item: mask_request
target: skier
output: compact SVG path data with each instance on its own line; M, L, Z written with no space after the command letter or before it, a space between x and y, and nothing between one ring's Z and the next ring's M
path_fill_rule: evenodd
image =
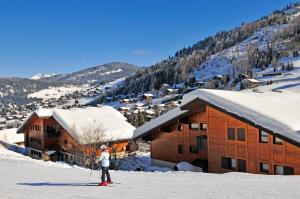
M109 163L110 165L109 158L109 154L108 149L106 145L102 145L101 147L102 151L101 155L99 159L99 165L101 165L102 171L101 180L102 182L97 185L101 186L106 186L113 183L111 180L109 172ZM107 181L105 181L105 176L107 179Z

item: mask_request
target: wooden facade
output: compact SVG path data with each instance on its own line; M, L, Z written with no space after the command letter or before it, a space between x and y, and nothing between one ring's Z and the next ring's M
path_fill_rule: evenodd
M70 133L63 128L53 117L47 118L40 118L36 115L33 115L30 119L25 128L24 134L25 146L27 150L28 155L34 158L41 159L48 159L54 161L63 161L75 163L80 164L85 157L91 155L91 148L87 145L83 145L79 144L77 140L72 137ZM128 149L128 140L119 140L117 141L105 142L109 147L109 152L122 152ZM96 153L97 156L99 156L101 152L99 149Z
M300 174L300 148L284 138L275 137L272 132L252 124L219 108L204 102L199 103L192 103L187 108L191 111L187 117L174 119L171 123L161 126L147 135L147 139L151 139L151 157L155 160L177 163L183 161L192 162L204 168L204 171L216 173L221 173L233 171L267 174Z

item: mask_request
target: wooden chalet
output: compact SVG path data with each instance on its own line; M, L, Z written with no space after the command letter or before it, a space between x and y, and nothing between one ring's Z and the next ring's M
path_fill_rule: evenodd
M24 133L25 146L28 155L34 158L40 159L41 158L47 159L48 158L53 161L61 161L72 162L77 164L81 164L85 157L91 155L94 135L93 134L97 133L99 144L106 144L115 152L121 152L128 149L128 141L132 138L133 132L135 128L127 122L125 117L120 112L109 106L103 106L101 107L74 108L69 110L59 109L39 109L29 116L25 122L21 125L17 131L17 133ZM95 152L99 155L100 151ZM87 142L88 138L91 142Z
M269 92L260 93L256 93L249 91L242 92L218 90L199 89L185 95L180 106L168 112L136 129L134 133L134 139L138 139L142 138L151 142L151 153L152 163L156 165L165 165L173 167L179 162L186 161L202 167L205 172L221 173L234 171L260 174L300 174L300 119L299 115L300 111L300 97L298 94Z

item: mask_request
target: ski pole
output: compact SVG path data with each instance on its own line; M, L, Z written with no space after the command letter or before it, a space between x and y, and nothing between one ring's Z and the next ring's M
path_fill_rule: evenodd
M92 166L90 170L89 180L88 181L90 182L91 177L94 165L92 163Z

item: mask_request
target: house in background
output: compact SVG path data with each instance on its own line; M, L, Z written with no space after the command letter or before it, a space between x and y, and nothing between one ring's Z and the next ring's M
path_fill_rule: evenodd
M34 158L44 158L45 155L51 160L55 161L59 160L60 161L75 162L79 164L83 161L85 157L91 155L91 146L95 140L101 144L107 144L110 148L111 151L120 152L127 150L128 146L128 141L132 138L133 132L135 128L127 122L125 117L120 112L109 106L103 106L101 107L73 108L69 110L59 109L41 109L36 111L28 117L26 121L21 125L17 131L17 133L24 133L25 146L28 155Z
M8 129L0 130L0 143L8 148L13 149L11 148L23 147L24 145L24 136L20 134L17 134L17 128L12 128Z
M259 86L260 82L258 80L249 78L245 78L247 79L243 79L241 83L242 83L244 88L254 88L258 86Z
M151 103L154 97L154 95L150 93L145 93L144 95L143 93L142 99L145 99L148 103L152 104Z
M300 174L300 119L299 115L300 111L300 95L293 93L282 93L272 92L256 93L249 91L242 92L219 90L199 89L185 95L180 106L166 113L136 129L134 133L134 139L142 138L151 142L151 153L152 163L156 165L165 165L173 167L179 162L186 161L202 167L204 171L216 173L221 173L233 171L253 173L272 174Z

